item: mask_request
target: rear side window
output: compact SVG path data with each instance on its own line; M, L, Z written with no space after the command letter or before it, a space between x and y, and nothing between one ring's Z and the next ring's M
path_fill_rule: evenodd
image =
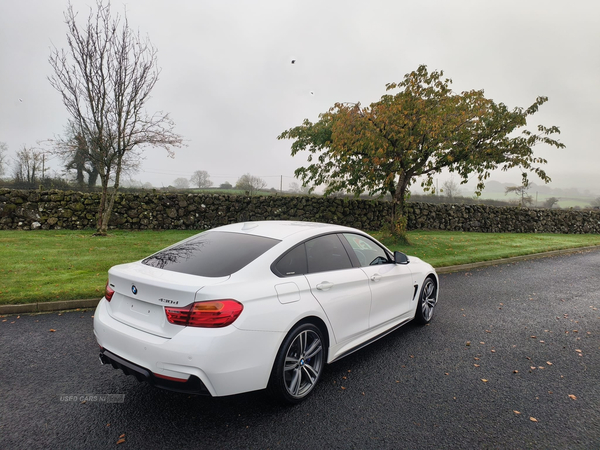
M275 263L274 268L277 275L284 276L289 276L302 275L307 273L307 263L305 245L301 244L286 253Z
M308 273L314 273L352 268L352 263L343 245L338 236L334 234L330 234L310 240L305 243L308 266Z
M221 277L231 275L244 267L281 241L275 239L246 234L214 231L208 231L163 250L143 260L142 264L170 271L208 277Z

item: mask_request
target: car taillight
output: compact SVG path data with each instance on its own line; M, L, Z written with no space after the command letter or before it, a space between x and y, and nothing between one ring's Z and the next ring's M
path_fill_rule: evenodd
M224 300L219 300L199 302L194 303L182 308L164 307L168 322L178 325L197 327L214 328L218 328L227 326L234 322L239 316L243 309L243 305L235 300L229 299Z
M110 286L108 282L107 282L105 290L105 297L108 302L110 302L115 292Z

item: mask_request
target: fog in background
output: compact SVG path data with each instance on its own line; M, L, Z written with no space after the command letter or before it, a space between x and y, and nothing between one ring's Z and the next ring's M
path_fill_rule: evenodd
M158 50L158 61L162 71L148 108L169 112L188 146L177 151L175 159L168 159L164 151L149 149L140 171L131 177L161 188L179 177L189 178L195 170L207 170L214 184L234 182L246 172L264 178L270 188L289 187L295 169L305 163L306 155L290 156L291 141L278 141L275 136L307 119L313 121L336 102L360 102L366 106L384 95L386 83L401 81L405 74L425 63L430 70L442 69L453 81L453 90L484 89L487 96L510 107L529 107L539 95L550 97L530 124L556 125L562 130L558 139L567 145L563 151L538 145L534 154L549 160L545 168L555 188L578 188L600 196L598 139L596 131L600 122L600 3L593 1L515 0L335 1L153 0L112 1L113 12L127 11L130 26L147 35ZM48 60L52 46L66 47L65 1L24 0L3 3L0 10L0 142L7 143L11 157L24 146L35 147L42 141L63 133L68 117L59 94L46 79L52 73ZM508 172L495 172L491 178L500 182L520 184L519 170ZM73 0L83 26L94 2ZM61 173L61 161L56 158L47 161L54 172ZM449 176L441 175L439 184Z

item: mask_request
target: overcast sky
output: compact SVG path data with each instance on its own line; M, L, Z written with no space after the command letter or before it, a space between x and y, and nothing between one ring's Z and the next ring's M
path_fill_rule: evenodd
M548 159L546 169L553 181L551 187L574 187L600 194L600 156L597 131L600 126L600 2L593 0L394 0L351 1L347 0L132 0L125 2L112 0L113 11L122 13L126 5L130 25L149 37L158 50L158 61L162 71L147 109L168 111L189 146L178 150L173 160L157 149L148 150L140 172L132 178L158 186L167 186L179 177L189 178L195 170L207 170L216 186L228 180L233 185L244 172L261 177L277 189L282 175L284 190L293 179L293 171L305 162L305 156L290 156L291 141L276 141L277 135L307 118L313 121L336 102L360 102L366 106L385 94L385 83L401 81L405 74L425 63L430 70L441 69L453 80L453 90L484 89L487 96L512 108L530 106L539 95L550 97L530 124L558 125L566 150L537 146L536 155ZM67 2L56 0L3 1L0 11L0 142L6 142L12 155L23 146L34 147L38 142L62 133L68 117L59 95L46 80L52 70L47 60L52 46L66 47L64 16ZM74 0L73 4L83 24L94 1ZM520 172L494 173L491 179L520 184ZM49 163L59 171L59 160Z

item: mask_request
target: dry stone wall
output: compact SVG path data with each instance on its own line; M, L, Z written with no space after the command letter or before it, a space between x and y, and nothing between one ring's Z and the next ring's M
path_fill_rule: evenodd
M408 229L430 229L456 231L491 232L546 233L581 234L600 234L600 211L596 210L589 211L567 210L535 209L515 207L500 207L485 205L471 205L411 203L408 208Z
M335 223L367 230L378 230L387 222L391 212L391 203L382 201L298 196L257 196L151 193L119 194L116 199L110 227L114 229L206 229L229 223L254 220L297 220ZM600 233L600 211L551 210L473 205L410 203L408 207L408 229L435 229L456 231L550 233ZM0 229L77 229L94 228L100 197L100 193L85 193L62 191L31 191L0 189Z

